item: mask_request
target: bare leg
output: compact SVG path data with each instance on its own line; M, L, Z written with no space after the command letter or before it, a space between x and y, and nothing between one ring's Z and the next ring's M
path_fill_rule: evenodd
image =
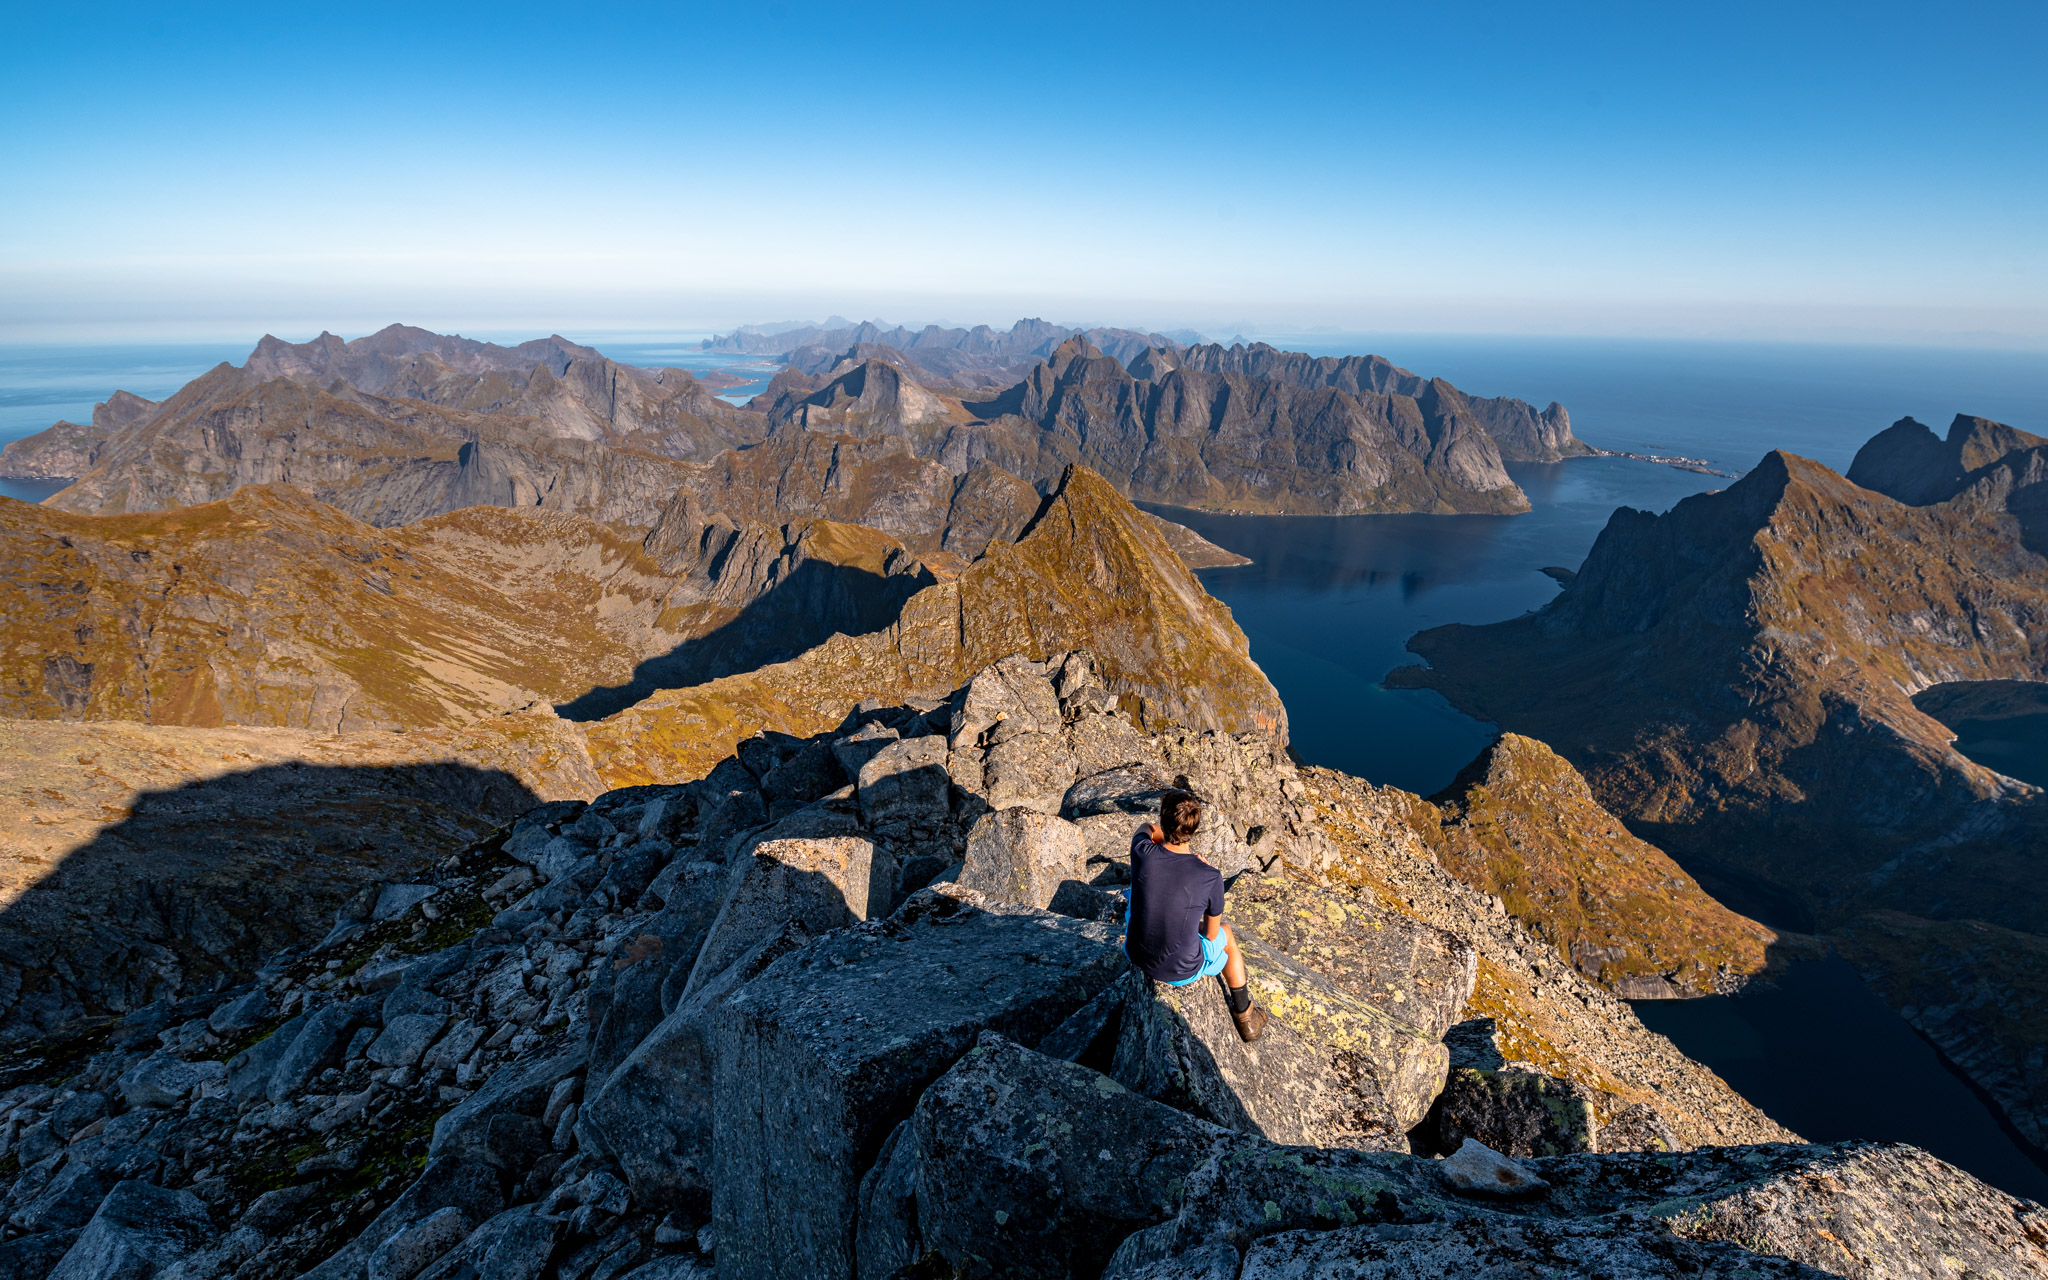
M1226 923L1220 927L1221 937L1226 946L1227 958L1222 974L1226 986L1234 989L1245 986L1247 981L1246 967L1232 931Z

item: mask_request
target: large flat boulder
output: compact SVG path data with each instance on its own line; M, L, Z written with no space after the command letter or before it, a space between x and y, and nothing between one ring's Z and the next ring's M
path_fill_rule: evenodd
M949 812L952 779L948 771L949 752L946 738L927 735L888 743L863 764L858 772L857 793L862 816L870 826L909 822L936 823Z
M1378 907L1360 897L1323 888L1294 873L1277 871L1264 875L1244 874L1231 883L1226 902L1226 917L1241 931L1284 953L1349 994L1439 1039L1461 1019L1477 977L1477 952L1469 941L1413 918Z
M590 1076L601 1081L660 1023L687 980L704 937L722 904L729 869L714 862L685 862L664 886L664 906L615 947L600 969L586 997Z
M1017 807L989 813L979 819L968 835L964 865L957 881L965 888L1003 900L1047 909L1065 881L1088 879L1086 842L1080 830L1065 820L1031 808Z
M872 883L875 846L870 840L849 836L817 839L776 839L757 844L732 868L728 892L699 949L686 993L704 984L789 921L796 921L814 935L866 919L876 894L884 911L893 883Z
M603 1080L592 1079L576 1130L584 1142L613 1157L637 1200L643 1206L702 1213L708 1204L712 1174L713 1015L736 990L786 955L812 940L801 924L791 920L682 999Z
M1290 1231L1256 1241L1245 1257L1236 1280L1317 1280L1340 1276L1352 1280L1441 1280L1445 1277L1572 1277L1582 1280L1691 1280L1701 1277L1759 1280L1824 1280L1830 1274L1787 1259L1762 1257L1733 1244L1682 1239L1655 1222L1464 1219L1447 1223L1364 1225L1323 1232Z
M1076 780L1077 766L1063 733L1004 733L1006 726L999 726L991 732L999 738L987 748L983 760L983 779L987 804L998 810L1021 806L1047 814L1058 814L1067 791Z
M1431 1275L1552 1274L1518 1265L1524 1245L1549 1238L1563 1251L1556 1275L1740 1275L1740 1268L1716 1269L1732 1258L1764 1275L1830 1275L1866 1280L1968 1275L2011 1280L2048 1274L2048 1214L2038 1205L2009 1196L1913 1147L1852 1142L1833 1146L1777 1143L1695 1149L1679 1153L1580 1154L1524 1160L1519 1165L1548 1186L1531 1197L1510 1201L1457 1188L1435 1160L1391 1154L1250 1145L1225 1150L1190 1175L1175 1218L1127 1238L1109 1274L1121 1275L1162 1259L1188 1257L1219 1243L1245 1252L1247 1273L1254 1257L1300 1260L1301 1270L1268 1270L1267 1276L1406 1276L1425 1272L1372 1268L1384 1258L1354 1251L1361 1237L1378 1249L1407 1238L1427 1243L1442 1266ZM1643 1232L1624 1237L1649 1269L1600 1271L1600 1242L1633 1221ZM1688 1252L1671 1241L1737 1246L1746 1253ZM1786 1259L1817 1271L1767 1268L1771 1258ZM1691 1257L1701 1270L1655 1269ZM1286 1241L1260 1254L1260 1241Z
M960 889L921 890L890 919L838 932L780 960L733 995L714 1017L713 1223L722 1280L853 1277L858 1186L890 1131L909 1115L918 1096L988 1030L1033 1045L1128 969L1111 928L980 897Z
M1027 1050L995 1034L984 1034L977 1046L923 1094L910 1123L915 1179L916 1253L933 1252L964 1273L991 1266L1002 1274L1053 1278L1097 1275L1124 1236L1172 1217L1190 1174L1220 1151L1246 1139L1129 1092L1096 1071Z
M1041 664L1014 653L978 671L960 691L949 731L953 746L985 746L999 725L1010 735L1024 733L1059 734L1064 720L1057 690Z
M123 1280L151 1276L204 1250L216 1233L203 1201L191 1194L130 1180L116 1184L51 1273L52 1280Z
M1445 1078L1450 1056L1441 1041L1352 993L1323 974L1247 935L1238 938L1254 999L1271 1015L1265 1033L1254 1045L1239 1040L1218 979L1176 988L1137 976L1130 985L1111 1073L1127 1087L1232 1129L1284 1143L1406 1151L1407 1131L1423 1119Z

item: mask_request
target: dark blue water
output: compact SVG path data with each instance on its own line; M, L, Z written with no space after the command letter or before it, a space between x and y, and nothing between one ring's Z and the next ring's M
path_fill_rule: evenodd
M1758 988L1733 997L1637 1002L1633 1006L1644 1024L1671 1039L1686 1054L1709 1065L1748 1100L1811 1141L1828 1142L1859 1139L1913 1143L2015 1195L2048 1202L2048 1176L1965 1081L1946 1067L1932 1047L1863 984L1846 961L1795 963L1772 988Z
M2048 715L2026 715L1984 720L1957 718L1949 726L1956 730L1955 748L1973 761L2035 786L2048 788Z
M1509 471L1529 495L1534 511L1518 516L1226 517L1169 508L1156 509L1253 561L1253 565L1202 572L1204 586L1231 607L1258 661L1287 703L1295 749L1308 761L1429 796L1444 786L1491 740L1494 729L1454 710L1434 692L1384 689L1380 683L1393 667L1420 661L1404 647L1415 632L1449 622L1492 623L1539 607L1555 595L1559 584L1540 570L1553 566L1576 569L1617 505L1663 510L1689 494L1727 484L1725 479L1624 459L1598 458L1551 464L1514 464Z

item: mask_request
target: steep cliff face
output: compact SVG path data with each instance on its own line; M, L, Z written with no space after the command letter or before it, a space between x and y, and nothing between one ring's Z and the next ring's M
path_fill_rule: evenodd
M1248 645L1225 607L1207 595L1148 518L1086 468L1073 467L1021 539L995 548L959 576L911 596L892 626L864 637L837 636L794 660L691 688L665 691L588 728L594 761L613 785L700 777L742 738L763 730L807 735L836 724L849 705L872 696L891 701L941 694L983 665L1014 652L1037 658L1083 645L1097 655L1106 684L1125 699L1141 723L1285 733L1285 713L1277 694L1248 656Z
M394 326L349 344L331 335L300 345L265 338L242 369L222 364L159 405L109 403L102 439L53 506L86 514L146 511L218 500L242 484L292 483L374 524L391 526L471 505L536 506L644 528L693 471L690 465L761 440L764 418L720 402L684 371L632 369L557 337L506 348Z
M1626 999L1726 993L1763 970L1775 932L1722 906L1659 849L1637 838L1597 802L1578 771L1542 743L1510 732L1489 748L1443 792L1414 807L1409 820L1446 869L1470 886L1501 899L1506 912L1553 946L1584 975Z
M1070 456L1119 482L1140 499L1209 509L1300 514L1350 514L1374 511L1522 511L1528 503L1503 470L1499 449L1455 395L1426 387L1422 398L1306 386L1240 373L1171 368L1155 382L1134 378L1121 364L1084 343L1066 342L1014 392L1014 416L1037 428L1042 438L1009 444L1015 458L996 459L1029 477L1037 457Z
M556 513L474 507L391 531L375 529L285 486L248 486L225 501L137 516L84 517L14 502L0 503L0 610L11 642L0 656L0 713L19 718L293 726L333 731L449 724L632 684L642 663L664 659L698 676L787 655L838 630L880 626L931 576L886 534L819 524L775 529L730 526L710 555L682 561L660 540L650 547L603 524Z
M2048 440L1986 419L1957 414L1944 441L1910 417L1901 420L1859 449L1847 476L1851 481L1918 507L1943 503L2016 519L2023 545L2037 553L2048 554Z
M106 439L106 434L93 427L60 420L50 427L0 447L0 476L16 479L70 479L83 474L91 467Z
M619 444L669 456L700 460L759 439L759 419L719 400L684 369L641 369L608 360L597 351L554 335L508 348L394 324L374 334L347 343L328 333L305 344L287 344L266 335L243 367L252 383L284 378L312 387L327 387L337 380L373 396L421 400L456 410L523 419L544 436Z
M915 428L956 415L958 411L918 383L897 364L881 358L865 358L835 374L825 386L805 397L787 413L789 420L809 430L858 435L874 433L904 434Z
M1126 365L1078 336L1055 346L1022 380L990 400L936 394L917 388L918 372L905 352L862 346L815 370L785 371L762 399L768 420L867 438L897 436L916 457L938 460L956 476L985 461L1042 486L1075 461L1096 470L1134 498L1214 510L1324 514L1382 511L1526 511L1526 499L1503 470L1502 457L1548 460L1592 451L1574 439L1561 406L1538 412L1520 401L1470 398L1441 380L1423 380L1376 359L1321 360L1266 348L1149 348Z
M1853 483L1910 505L1922 506L1950 499L1969 486L1975 474L2017 452L2048 444L2048 440L1986 419L1957 414L1945 440L1911 417L1903 418L1867 442L1857 454L1845 476Z
M339 383L324 391L282 378L254 382L246 371L222 364L107 440L90 470L47 503L59 509L94 514L150 511L220 500L244 484L291 483L369 523L390 526L471 505L538 506L620 523L648 525L691 469L670 458L545 434L529 420L445 409L417 399L375 397Z
M1540 411L1520 399L1468 396L1440 379L1424 379L1378 356L1313 357L1303 353L1281 351L1263 343L1227 347L1209 344L1146 353L1146 370L1132 369L1138 376L1156 380L1173 367L1218 374L1231 373L1302 387L1331 387L1356 397L1400 395L1420 400L1434 396L1442 413L1461 413L1477 422L1496 443L1503 458L1513 461L1551 462L1596 452L1573 435L1567 411L1555 401Z

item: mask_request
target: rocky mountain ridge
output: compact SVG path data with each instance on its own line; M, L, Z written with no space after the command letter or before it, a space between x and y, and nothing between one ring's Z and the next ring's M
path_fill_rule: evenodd
M1134 376L1124 365L1081 339L1069 339L1019 383L991 401L951 400L919 387L912 372L893 353L868 351L865 360L834 365L826 382L785 371L765 395L770 422L850 435L933 461L955 476L988 465L1037 485L1074 461L1098 471L1137 500L1212 510L1348 515L1368 511L1523 511L1528 502L1503 469L1500 449L1455 390L1426 388L1423 401L1400 393L1355 395L1334 387L1306 387L1275 379L1166 368L1156 382Z
M156 408L156 403L117 389L108 400L94 405L90 425L60 421L44 430L0 446L0 477L18 479L73 479L89 471L109 436Z
M76 476L50 505L82 513L137 512L222 499L244 484L290 482L374 525L393 526L473 505L540 506L643 529L686 490L707 510L766 524L814 516L874 525L926 554L978 555L977 535L953 533L952 507L1022 483L1042 493L1071 462L1088 464L1140 499L1210 509L1304 512L1526 510L1526 501L1502 469L1502 457L1551 460L1583 451L1559 405L1539 412L1520 401L1471 397L1373 358L1317 359L1263 347L1178 347L1155 335L1103 335L1145 378L1089 342L1041 325L1014 339L955 335L962 346L857 341L783 371L747 411L724 404L685 371L633 369L557 336L506 348L397 325L348 343L330 334L296 345L265 337L242 368L220 365L159 405L118 395L92 429L63 424L13 446L5 465L24 474ZM995 399L972 400L917 363L917 352L1010 349L1027 337L1034 355Z
M1598 1275L2038 1275L2048 1264L2043 1213L1907 1147L1799 1145L1439 866L1373 787L1288 763L1261 734L1142 733L1078 653L1001 660L937 704L866 705L815 739L754 738L695 785L636 788L534 809L419 880L363 893L317 946L274 956L249 983L151 1005L12 1074L0 1119L9 1266L25 1279L117 1274L398 1280L970 1276L998 1257L1019 1277L1439 1275L1541 1260ZM1207 984L1174 992L1131 973L1115 943L1126 839L1176 769L1214 806L1204 853L1226 869L1256 993L1275 1015L1255 1055L1238 1043ZM1508 1055L1538 1028L1578 1028L1607 1055L1563 1074ZM990 752L1031 737L1068 766L997 769ZM1541 1043L1567 1056L1578 1043L1562 1029ZM923 764L966 752L977 768Z
M1729 910L1710 896L1661 850L1635 837L1596 801L1579 773L1540 741L1505 733L1439 794L1413 808L1408 820L1444 867L1466 884L1499 897L1506 912L1552 945L1587 977L1630 1000L1730 992L1766 969L1768 947L1780 941L1777 933Z
M605 787L697 777L757 732L814 733L866 698L945 693L991 653L1050 652L1087 635L1103 643L1104 677L1149 724L1167 720L1284 732L1284 711L1224 609L1206 596L1152 521L1095 478L1078 472L1055 496L1037 527L957 581L936 583L892 541L868 529L817 522L775 530L710 522L677 539L627 540L601 524L548 514L476 508L392 532L361 525L288 489L245 488L227 502L144 516L80 517L11 502L21 573L2 596L13 635L12 713L40 719L0 720L0 769L19 820L0 829L0 876L59 905L19 943L16 954L43 955L58 935L152 949L149 973L175 973L180 930L101 898L110 878L70 869L131 865L134 851L162 838L222 852L223 877L281 839L290 856L264 873L282 886L303 866L299 909L276 918L279 929L370 875L430 864L472 826L416 823L403 814L407 796L426 814L463 795L482 814L525 797L586 799ZM120 882L199 920L240 907L212 905L203 875L181 891L177 879ZM289 795L298 767L312 768L324 815L356 805L361 820L294 823ZM303 730L210 728L236 723L307 725ZM251 844L215 839L220 828L248 828ZM131 940L111 923L133 915L144 932ZM212 760L240 762L248 776L223 776ZM790 662L759 666L822 639Z
M1776 452L1728 490L1687 499L1665 515L1617 511L1573 583L1533 616L1485 628L1443 627L1413 640L1431 667L1401 669L1394 678L1439 687L1459 706L1551 743L1581 769L1599 802L1703 876L1739 891L1758 882L1793 900L1820 929L1839 931L1845 951L1993 1097L2023 1133L2040 1133L2047 1023L1990 993L1985 976L2021 957L2045 930L2033 856L2048 836L2039 790L1976 764L1953 749L1954 732L1914 702L1953 682L2042 681L2048 674L2040 639L2048 613L2048 561L2030 546L2023 479L2040 460L2037 437L1961 417L1944 443L1910 420L1894 426L1859 452L1854 472L1913 501L1861 486L1813 462ZM1986 946L1935 945L1923 964L1903 941L1975 937ZM1927 990L1950 990L1931 1022Z
M127 720L163 725L271 725L339 732L452 725L629 683L640 664L665 659L669 678L688 682L790 656L836 632L879 629L933 576L897 542L872 530L813 521L776 528L730 525L696 531L688 558L660 538L632 539L599 522L553 512L476 506L391 530L374 529L285 485L248 485L221 501L134 516L87 517L15 502L0 503L0 616L11 642L0 661L0 715L22 719Z
M1425 413L1463 413L1478 421L1508 461L1552 462L1598 452L1573 436L1568 414L1556 401L1539 411L1521 399L1468 396L1442 379L1425 379L1378 356L1317 357L1279 350L1264 343L1242 345L1205 344L1150 350L1133 369L1135 375L1155 381L1175 367L1213 374L1231 373L1308 388L1330 387L1355 396L1400 394L1426 405Z

